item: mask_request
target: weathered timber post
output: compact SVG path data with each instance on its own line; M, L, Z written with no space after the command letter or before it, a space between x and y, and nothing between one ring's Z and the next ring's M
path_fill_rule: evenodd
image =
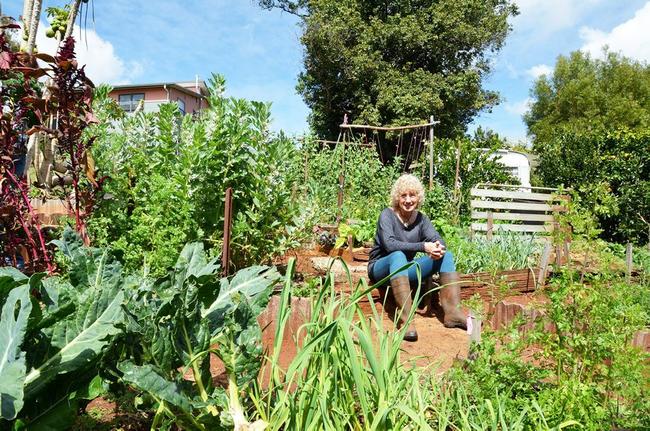
M560 244L558 242L555 247L555 263L558 268L562 265L562 248ZM556 232L560 229L560 225L557 221L553 221L553 231Z
M487 214L487 224L486 239L489 241L493 239L493 234L494 224L493 217L493 213L490 209Z
M541 288L545 284L550 257L551 252L552 248L552 244L550 242L546 242L543 252L541 257L540 266L536 288Z
M429 137L429 190L433 190L433 152L434 148L433 144L434 138L434 118L433 114L430 118L430 124L431 122Z

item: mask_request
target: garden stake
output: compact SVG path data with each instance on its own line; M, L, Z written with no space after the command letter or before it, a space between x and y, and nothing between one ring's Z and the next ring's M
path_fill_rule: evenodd
M453 197L455 206L455 210L453 216L453 221L455 224L459 222L458 221L460 210L460 203L461 199L460 190L460 170L461 148L459 141L456 151L456 164L454 184L454 192Z
M570 269L571 260L570 257L569 242L565 240L563 246L563 251L567 269Z
M488 211L487 216L487 227L486 236L487 240L492 240L493 238L493 229L494 225L493 220L493 213L492 211Z
M481 340L482 318L479 316L474 316L471 311L467 319L467 332L470 336L470 344L475 343L480 344Z
M232 221L232 188L226 188L225 200L224 221L224 231L222 251L222 265L224 278L229 275L230 254L230 245Z
M434 124L434 119L433 114L430 118L431 127L430 125L429 142L429 190L431 191L433 188L433 156Z
M538 281L536 288L540 288L540 287L544 286L547 274L547 270L549 262L551 250L552 246L550 242L546 242L541 258L540 264L540 268L539 272Z
M628 242L626 246L626 258L625 256L626 269L625 278L627 283L630 283L631 279L631 275L633 262L633 248L632 243Z

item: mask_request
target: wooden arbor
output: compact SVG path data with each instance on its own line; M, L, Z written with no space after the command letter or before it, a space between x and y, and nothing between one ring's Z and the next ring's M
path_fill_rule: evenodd
M341 221L341 217L344 197L345 177L345 147L351 145L361 145L375 148L382 163L386 163L396 156L402 157L402 172L407 171L413 162L417 161L425 150L427 142L429 149L429 163L430 189L433 172L433 151L434 125L440 123L431 117L429 122L421 124L388 127L357 124L347 124L347 115L340 126L341 130L337 139L333 144L343 146L343 150L341 164L342 168L339 174L339 187L337 203L338 207L337 224ZM394 148L384 145L390 141L394 144ZM388 136L394 136L392 141ZM320 141L326 143L331 141Z

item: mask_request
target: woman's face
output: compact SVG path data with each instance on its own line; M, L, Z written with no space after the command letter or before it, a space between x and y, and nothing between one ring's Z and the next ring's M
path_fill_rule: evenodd
M398 203L400 211L405 214L409 214L413 212L417 208L418 204L418 198L417 193L413 190L405 190L400 194Z

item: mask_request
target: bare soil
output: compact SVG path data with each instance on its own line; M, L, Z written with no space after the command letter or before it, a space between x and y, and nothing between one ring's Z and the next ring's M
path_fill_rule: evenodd
M467 359L469 347L469 336L465 330L445 328L442 323L442 314L439 309L436 316L426 316L423 309L415 313L414 324L418 333L418 340L414 342L402 342L402 362L411 363L417 366L432 366L441 372L450 368L455 361ZM351 259L349 255L343 254L343 262L339 260L332 261L331 256L317 249L293 250L279 260L278 264L286 264L289 258L296 259L296 271L300 274L298 278L307 280L325 274L329 269L334 274L336 291L341 294L349 294L354 286L363 278L367 279L367 262L358 262ZM289 337L285 336L285 340L280 358L281 365L288 364L295 355L295 344L287 340L297 336L296 329L305 322L304 317L291 316ZM263 333L263 342L266 349L271 347L275 329L272 316L275 302L271 301L269 308L261 317L260 323L270 325ZM373 303L382 318L382 323L386 330L394 330L394 325L382 305L379 293L376 289L372 296ZM362 301L360 305L365 315L372 316L372 307L368 301ZM304 316L308 311L308 299L304 298L298 307ZM348 279L348 272L352 282Z

